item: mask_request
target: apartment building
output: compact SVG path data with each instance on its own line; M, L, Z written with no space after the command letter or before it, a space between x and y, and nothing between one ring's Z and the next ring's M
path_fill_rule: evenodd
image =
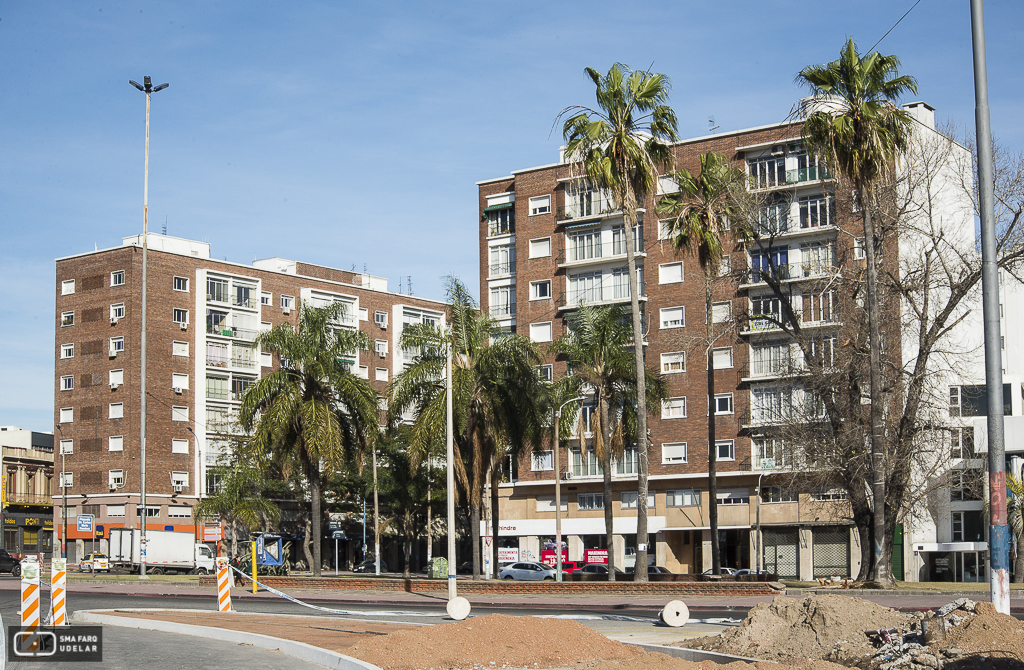
M729 230L724 235L725 258L714 291L713 321L736 325L714 343L715 393L713 407L708 408L704 334L706 326L703 277L694 257L677 253L654 209L657 198L674 186L662 176L657 192L642 202L634 240L648 364L666 376L671 396L649 423L649 529L655 562L679 573L699 573L711 568L711 538L708 517L708 414L713 411L717 426L718 508L722 566L754 568L759 545L763 548L763 567L784 577L806 579L858 573L861 553L844 490L827 487L796 491L786 484L793 469L780 450L772 429L789 420L788 406L814 406L814 398L793 382L799 351L767 317L780 311L761 274L772 267L788 285L805 330L815 331L822 357L832 357L837 328L828 280L843 272L843 264L863 258L861 216L853 210L852 199L802 145L800 122L787 122L685 140L672 145L676 166L699 172L698 155L715 150L749 175L749 188L764 196L763 224L770 229L771 243L746 246ZM566 332L567 320L579 305L630 304L623 217L609 193L592 187L559 156L556 163L513 171L511 175L478 182L481 302L504 332L517 332L544 346ZM614 500L604 500L601 469L585 426L592 407L584 405L584 435L575 435L554 464L551 451L531 455L514 466L510 482L501 487L499 547L518 549L520 559L542 560L552 554L555 526L554 489L556 477L562 481L562 534L567 537L567 559L598 562L611 550L618 566L633 564L636 544L637 452L628 448L613 472ZM921 102L904 106L924 126L935 127L932 108ZM566 363L551 356L541 370L549 380L566 375ZM614 509L614 547L605 547L604 504Z
M76 530L77 514L94 514L98 537L108 536L110 527L139 527L145 517L148 529L195 531L193 508L202 497L215 489L223 473L222 461L244 391L280 363L253 343L258 333L284 323L297 324L299 304L319 306L340 302L347 306L340 327L361 330L373 341L372 351L353 352L349 366L381 392L412 355L397 345L405 324L444 321L444 303L388 291L385 278L280 258L267 258L248 265L213 259L207 243L155 234L148 235L146 510L142 511L140 495L140 429L142 236L125 237L121 246L58 259L56 263L55 422L60 425L60 454L65 464L52 493L58 519L63 493L67 494L70 540L77 540L78 555L89 549L81 542L92 537ZM69 558L77 546L71 542Z
M3 548L13 554L51 554L53 545L53 503L50 490L54 483L54 437L52 433L31 431L14 426L0 426L0 446L2 450L2 508Z

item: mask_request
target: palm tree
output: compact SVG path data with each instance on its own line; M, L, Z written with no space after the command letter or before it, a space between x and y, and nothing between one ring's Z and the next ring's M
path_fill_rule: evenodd
M239 417L242 427L253 434L245 444L244 455L257 463L266 463L283 455L293 456L299 463L310 488L311 512L312 569L315 577L321 574L321 492L325 478L342 467L348 457L362 455L368 445L375 441L379 428L378 395L368 383L351 372L347 362L356 350L368 349L369 339L361 332L345 329L338 325L344 316L345 306L341 303L319 308L302 305L299 311L299 328L297 332L287 323L257 336L256 343L264 351L278 355L281 367L257 381L243 396Z
M894 106L893 100L908 92L917 93L916 80L911 76L898 74L900 60L894 55L884 56L876 51L861 57L851 37L841 51L839 59L824 65L808 65L797 75L797 81L810 88L814 110L804 122L802 134L805 145L852 185L862 214L866 256L866 293L870 340L871 452L874 508L873 529L873 565L868 578L886 585L894 583L890 562L891 531L885 520L895 523L895 515L886 509L884 412L881 371L881 337L878 312L876 255L881 245L881 236L875 233L871 216L875 185L890 175L898 157L907 150L912 137L912 116Z
M717 491L717 448L716 444L714 344L721 333L716 334L713 313L713 281L721 274L722 250L721 234L727 221L738 218L739 208L735 198L736 190L744 181L744 172L728 164L724 156L713 151L700 155L700 174L695 177L686 168L670 173L670 178L678 184L679 190L662 198L657 205L658 215L675 214L669 225L674 247L696 256L704 278L706 318L708 419L709 523L711 531L712 574L720 574L720 554L718 530Z
M566 160L595 187L609 189L623 214L630 290L639 423L637 442L639 465L639 495L646 500L648 475L647 413L646 406L642 317L640 310L633 232L637 224L637 209L656 188L658 167L672 162L668 143L677 140L677 121L674 111L667 105L670 83L666 75L634 70L615 63L604 77L591 67L585 70L596 86L597 110L582 106L572 106L562 111L559 118L569 115L563 126ZM638 505L638 560L646 561L647 531L647 511L645 505ZM647 581L646 570L636 574L637 581Z
M205 518L218 517L230 528L230 558L237 557L237 527L242 526L251 532L256 530L266 523L275 524L280 520L280 511L275 504L262 495L262 489L265 482L263 472L258 468L243 461L237 461L225 467L225 476L212 494L200 501L196 507L196 517L200 519Z
M593 392L596 412L591 414L589 431L593 434L594 453L602 464L604 489L604 510L609 581L615 581L613 541L613 506L612 471L613 459L622 459L626 441L636 437L636 425L627 426L624 418L637 416L628 409L636 400L636 379L635 360L630 351L633 335L628 312L623 306L598 307L583 305L569 319L569 333L557 339L551 346L551 352L566 357L570 373L559 382L555 396L569 398ZM647 400L656 406L664 395L664 384L658 375L645 367ZM586 422L581 409L575 430L569 433L579 436L581 452L586 452ZM638 509L646 506L638 502Z
M445 328L429 324L408 325L402 332L399 346L421 352L406 369L394 377L389 390L390 424L412 413L413 429L411 448L414 454L427 454L432 444L444 441L446 428L446 399L443 382L448 348L452 349L455 475L467 493L470 508L474 579L480 579L480 527L484 485L496 463L507 450L518 452L526 448L538 448L542 441L548 388L540 381L536 367L543 362L536 344L523 337L514 335L498 336L491 342L494 323L489 316L480 312L465 286L454 277L447 281L449 325Z

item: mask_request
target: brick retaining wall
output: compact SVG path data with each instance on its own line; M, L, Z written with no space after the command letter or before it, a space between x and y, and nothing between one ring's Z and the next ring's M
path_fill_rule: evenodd
M636 583L623 581L611 582L538 582L495 580L458 580L459 593L493 594L639 595L643 594L674 595L694 595L751 596L774 595L785 590L778 583L729 581L711 582L684 581ZM361 578L328 578L263 576L259 579L260 583L279 589L303 589L329 591L350 590L365 590L419 592L447 592L446 580L386 578L367 577ZM204 576L199 579L201 585L216 589L216 577ZM238 578L240 585L250 585L250 579Z

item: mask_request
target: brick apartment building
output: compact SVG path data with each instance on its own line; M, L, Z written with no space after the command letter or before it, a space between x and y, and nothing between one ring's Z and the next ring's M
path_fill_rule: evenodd
M147 529L195 531L192 508L219 480L224 433L231 432L243 392L263 374L280 364L253 344L258 332L288 322L296 324L300 302L318 307L340 301L348 307L342 326L363 331L374 343L372 351L357 352L350 364L382 394L394 371L402 369L406 355L396 343L405 324L444 321L444 303L389 292L384 278L279 258L256 261L251 266L213 259L206 243L150 233L147 290ZM59 449L67 464L57 483L66 487L70 538L69 559L89 549L74 522L78 514L93 514L102 539L112 527L139 527L142 519L140 492L140 368L142 236L125 237L122 246L65 257L56 261L55 423L60 424ZM61 489L53 487L54 519L61 519Z
M780 308L756 273L736 271L768 266L757 251L725 232L723 272L737 279L715 282L714 319L726 322L743 313L751 316L715 344L719 524L723 567L744 568L756 566L756 521L760 513L766 569L789 578L857 574L861 554L843 490L822 489L797 491L773 484L773 474L782 472L771 431L780 402L803 402L800 388L783 390L772 382L785 375L778 349L791 353L781 331L755 315L777 313ZM523 335L544 346L566 332L566 319L580 303L630 305L623 217L608 193L588 187L560 157L557 163L514 171L510 176L479 182L481 302L503 329ZM693 344L706 331L702 273L694 258L677 253L654 213L656 194L641 203L641 228L635 239L648 363L667 379L671 397L649 422L649 532L654 543L653 560L674 572L695 573L711 568L707 490L707 386L703 348ZM860 258L861 216L852 212L849 194L836 200L835 183L802 146L800 123L782 123L681 141L673 146L676 166L699 172L698 155L718 151L751 176L751 188L772 194L770 218L784 226L771 247L773 265L790 268L796 308L803 310L804 328L819 328L825 348L835 343L829 293L819 290L823 279L842 271L840 258ZM501 487L499 547L519 548L520 560L542 558L543 545L555 539L554 477L562 478L562 534L567 537L568 560L592 560L605 548L603 504L613 504L616 566L631 566L636 555L637 455L629 449L613 473L614 500L603 501L602 474L588 435L571 439L556 470L551 451L526 457L514 470L511 483ZM933 110L922 102L904 106L925 126L934 128ZM542 372L551 380L566 375L566 363L550 356ZM672 185L662 178L658 194Z

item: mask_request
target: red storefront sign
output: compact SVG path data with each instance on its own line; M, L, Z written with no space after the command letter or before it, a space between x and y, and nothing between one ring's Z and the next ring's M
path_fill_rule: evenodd
M555 550L541 550L541 562L550 566L555 566L557 562L557 556ZM568 561L567 554L567 550L562 550L562 560L564 564Z
M589 564L608 564L608 549L584 549L584 561Z

